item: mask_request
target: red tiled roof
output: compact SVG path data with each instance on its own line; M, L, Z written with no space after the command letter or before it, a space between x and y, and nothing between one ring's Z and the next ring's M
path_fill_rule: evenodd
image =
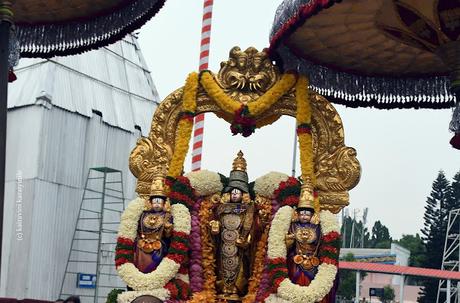
M449 280L460 280L460 272L426 268L412 267L395 265L381 264L377 263L357 262L353 262L339 261L339 268L342 269L359 270L369 272L383 273L388 274L395 274L413 276L421 276Z

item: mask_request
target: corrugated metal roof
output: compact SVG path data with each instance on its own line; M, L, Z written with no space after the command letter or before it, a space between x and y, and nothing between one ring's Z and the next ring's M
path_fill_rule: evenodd
M392 265L375 263L357 262L353 262L339 261L339 269L361 270L361 271L381 273L390 274L407 275L412 276L421 276L441 279L460 280L460 272L454 271L450 271L434 269L404 266Z
M140 126L143 135L147 135L150 128L150 121L159 99L159 97L136 40L133 36L127 36L124 40L102 49L75 56L53 58L49 60L31 59L22 60L16 71L18 79L9 86L9 92L8 109L35 104L38 98L45 96L50 99L52 105L77 113L87 117L91 117L94 109L102 113L103 121L113 126L133 132L136 125Z

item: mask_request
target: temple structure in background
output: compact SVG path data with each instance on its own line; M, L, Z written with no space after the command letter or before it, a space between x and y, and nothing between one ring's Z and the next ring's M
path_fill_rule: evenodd
M135 180L128 168L129 155L138 138L148 134L152 115L158 103L158 95L135 37L129 35L124 40L105 48L75 56L48 59L22 60L16 71L18 79L9 86L5 199L5 213L0 297L28 298L54 300L58 298L88 171L92 167L109 167L122 171L125 199L130 200L135 194ZM111 253L103 256L109 262L113 262L115 256Z

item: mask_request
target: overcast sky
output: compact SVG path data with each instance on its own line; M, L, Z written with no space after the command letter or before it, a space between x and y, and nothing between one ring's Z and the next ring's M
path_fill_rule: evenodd
M362 168L361 182L350 193L350 208L369 208L369 229L377 219L388 227L393 237L398 238L403 234L413 234L419 231L423 224L423 214L427 196L439 170L443 170L450 180L460 168L460 152L451 148L448 142L451 136L447 128L451 117L451 110L394 110L354 109L335 105L344 123L346 145L356 148ZM161 99L183 84L188 72L197 71L203 0L168 0L162 10L140 30L140 44ZM228 174L234 157L240 148L248 161L248 172L251 180L271 171L277 171L291 174L295 119L286 116L272 125L258 130L249 138L233 137L229 129L229 124L211 114L206 114L202 168ZM229 49L237 45L244 49L252 45L260 50L268 46L268 37L276 7L282 1L258 0L236 0L230 1L214 0L214 5L210 57L210 69L217 72L221 61L227 60ZM185 169L190 169L189 158Z

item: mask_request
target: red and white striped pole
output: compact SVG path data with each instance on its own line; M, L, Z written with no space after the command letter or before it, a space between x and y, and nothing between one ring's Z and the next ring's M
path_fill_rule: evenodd
M203 10L202 27L200 50L199 71L208 69L209 54L211 31L213 0L204 0ZM201 169L202 150L204 129L204 122L205 114L200 114L195 117L194 126L193 142L192 155L192 163L191 167L192 171L196 171Z

